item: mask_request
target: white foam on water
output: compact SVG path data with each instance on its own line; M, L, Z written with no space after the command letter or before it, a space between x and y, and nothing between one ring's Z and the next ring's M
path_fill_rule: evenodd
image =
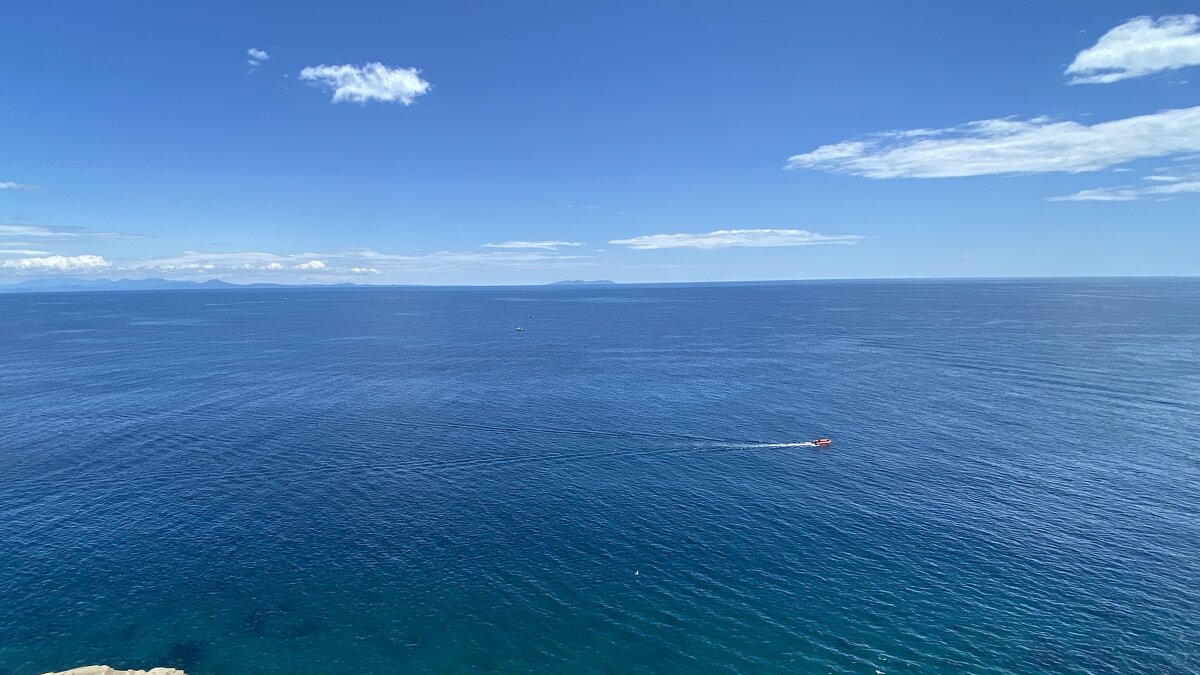
M789 443L767 443L747 444L742 447L749 448L762 448L766 449L773 448L788 448L811 447L816 447L813 442L793 442Z

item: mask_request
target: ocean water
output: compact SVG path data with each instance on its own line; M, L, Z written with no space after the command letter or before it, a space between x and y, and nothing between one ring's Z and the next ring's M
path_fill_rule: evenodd
M571 288L234 290L0 295L0 674L19 675L94 663L125 667L174 666L205 673L1192 673L1200 671L1200 280L1057 280L1053 281L830 282L763 285ZM784 446L818 436L835 440L829 449Z

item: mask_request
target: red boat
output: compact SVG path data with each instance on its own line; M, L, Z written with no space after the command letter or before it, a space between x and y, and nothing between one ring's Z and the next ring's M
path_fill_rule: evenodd
M811 442L813 446L818 447L826 447L831 445L831 440L828 438L818 438Z

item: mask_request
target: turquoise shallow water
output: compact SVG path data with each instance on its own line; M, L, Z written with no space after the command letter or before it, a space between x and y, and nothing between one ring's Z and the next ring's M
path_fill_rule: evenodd
M1063 280L1047 281L802 283L785 285L574 288L252 290L0 295L0 673L19 675L100 662L123 667L172 665L203 673L793 673L1191 673L1200 663L1200 281ZM769 447L819 435L835 439L830 449Z

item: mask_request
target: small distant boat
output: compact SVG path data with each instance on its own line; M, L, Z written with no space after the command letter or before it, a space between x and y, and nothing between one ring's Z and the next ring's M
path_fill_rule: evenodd
M831 439L827 438L818 438L811 441L812 445L816 447L826 447L831 445Z
M515 332L525 332L526 329L522 326L518 326L515 330L517 331Z

